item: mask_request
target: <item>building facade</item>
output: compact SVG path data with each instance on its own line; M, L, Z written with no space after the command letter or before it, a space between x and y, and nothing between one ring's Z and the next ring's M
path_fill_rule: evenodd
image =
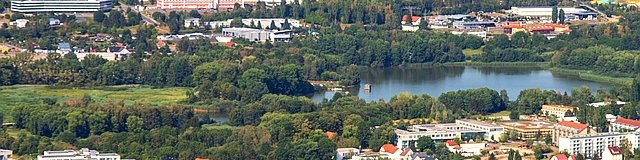
M502 123L501 126L505 128L505 130L509 132L511 134L515 134L517 138L521 140L525 140L534 139L539 135L543 138L548 135L552 135L554 126L551 124L547 122L537 121L530 121L528 122L510 122Z
M602 153L606 151L609 147L620 146L622 141L626 141L631 145L632 149L638 148L638 143L639 137L638 133L629 133L612 132L608 133L601 133L589 135L577 135L565 137L560 137L558 145L560 152L565 151L571 154L575 154L580 153L589 157L596 155L602 157Z
M47 0L11 0L11 12L27 13L50 12L97 12L110 11L113 5L113 0L57 0L53 1Z
M94 150L90 150L86 148L82 148L81 150L75 150L53 151L44 151L44 155L38 155L37 159L40 160L119 160L121 159L120 155L119 155L115 153L99 153L98 151Z
M421 137L428 136L433 140L438 142L442 142L453 139L457 137L463 139L463 140L472 139L478 136L482 136L486 139L490 139L492 137L497 140L502 133L504 132L504 128L500 126L473 120L456 120L456 123L436 124L425 124L409 126L406 130L396 129L395 132L397 136L396 146L399 148L408 148L411 144L415 145L414 141L416 141Z
M615 121L611 122L609 128L609 132L628 132L637 131L640 127L640 121L628 119L626 118L618 117Z
M553 115L559 118L561 118L565 117L565 113L568 111L574 112L575 108L576 107L561 105L542 105L541 113L542 113L548 116L551 115ZM553 30L553 28L550 29Z
M558 145L558 141L560 137L564 137L578 135L586 135L593 134L597 133L597 131L585 124L578 123L574 122L564 121L560 122L554 126L553 133L553 137L552 137L554 144Z
M217 7L217 4L218 0L158 0L157 3L157 7L163 9L213 9Z
M250 41L261 42L271 41L272 42L287 42L293 38L293 34L292 31L288 30L279 31L275 30L271 31L272 30L264 30L248 28L223 28L222 31L223 36L228 37L238 38L242 38L246 39Z

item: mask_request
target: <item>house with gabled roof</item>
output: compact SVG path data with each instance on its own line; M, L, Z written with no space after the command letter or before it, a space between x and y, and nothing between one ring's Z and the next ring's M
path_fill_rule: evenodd
M618 117L615 121L610 124L609 132L628 132L637 131L640 127L640 121L636 120L629 119L621 117Z

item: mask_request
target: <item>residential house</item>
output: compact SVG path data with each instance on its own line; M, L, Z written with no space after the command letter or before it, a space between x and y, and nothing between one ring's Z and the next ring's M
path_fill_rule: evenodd
M617 146L609 146L605 152L603 152L602 157L603 160L623 160L623 153L621 149Z
M17 28L22 28L26 27L26 26L29 21L30 20L24 19L18 19L13 22Z
M115 59L123 59L128 58L131 53L130 51L125 48L127 47L110 47L107 49L107 53L110 53L114 55Z
M360 150L355 148L339 148L335 151L337 151L336 160L338 160L351 159L352 157L360 152Z
M411 25L418 26L421 22L423 19L422 17L418 16L411 16L411 17L408 15L404 15L402 18L401 24L404 25ZM409 24L409 20L411 21Z
M565 154L559 153L561 154L557 154L550 159L551 160L575 160L575 155L567 156Z
M184 26L185 28L189 28L193 26L194 27L199 27L200 25L200 18L188 18L184 20Z
M73 52L72 49L71 45L69 43L65 42L60 42L62 43L58 43L58 46L56 52L57 53L63 54L67 54Z
M0 149L0 160L12 160L13 152L12 150L8 150Z
M56 27L60 25L61 23L59 19L55 18L49 18L49 25L52 27Z
M640 121L629 119L621 117L618 117L616 120L611 123L610 124L609 128L609 132L628 132L637 131L640 127Z
M393 144L384 144L380 149L380 154L385 154L389 156L387 158L390 160L403 160L408 159L413 155L413 151L409 148L400 149L395 147Z
M567 121L562 121L560 122L554 126L553 133L553 143L557 145L558 145L558 140L561 136L562 137L577 135L584 135L593 134L597 133L597 131L585 124Z

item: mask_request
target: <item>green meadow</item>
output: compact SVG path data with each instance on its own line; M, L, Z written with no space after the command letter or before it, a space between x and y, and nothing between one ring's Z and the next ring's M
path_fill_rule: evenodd
M104 104L110 101L114 103L121 101L128 105L139 103L147 104L153 106L172 105L182 103L187 98L186 95L187 88L165 88L155 89L149 86L133 85L126 85L122 86L116 86L89 88L57 88L45 86L8 86L0 87L0 112L4 113L5 120L8 120L9 116L8 111L17 106L24 105L34 105L43 104L43 99L55 99L59 105L69 99L80 99L85 95L89 95L94 103Z

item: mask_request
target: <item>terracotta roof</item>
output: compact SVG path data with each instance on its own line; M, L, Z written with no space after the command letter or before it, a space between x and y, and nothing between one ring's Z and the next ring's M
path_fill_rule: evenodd
M451 140L449 140L445 143L449 146L454 146L458 145L455 141Z
M506 29L519 28L526 28L524 26L517 24L512 24L508 25L502 27Z
M335 132L327 131L326 133L325 131L325 136L326 134L327 138L332 140L335 139L337 134Z
M558 154L554 156L557 158L555 159L560 160L567 160L569 159L565 156L567 155L562 154Z
M401 154L399 155L403 156L405 156L412 150L410 148L404 148Z
M616 123L627 125L638 127L640 127L640 121L628 119L620 117L618 118L613 122Z
M225 45L230 48L234 46L235 44L235 42L233 42L229 41L231 42L226 42L226 44Z
M412 22L416 22L421 18L418 16L412 16L411 18ZM406 21L405 22L408 20L409 16L410 15L404 15L402 19L402 21Z
M553 31L554 29L553 27L541 26L537 26L533 27L528 27L527 29L530 31L549 31L549 30Z
M619 147L615 146L612 146L608 147L608 149L612 156L613 155L621 155L622 153L621 149Z
M395 145L389 144L385 144L380 148L384 149L384 151L392 154L394 153L399 149L394 146Z
M569 121L562 121L557 124L559 125L572 128L576 129L580 131L581 131L588 127L586 124L577 123Z

